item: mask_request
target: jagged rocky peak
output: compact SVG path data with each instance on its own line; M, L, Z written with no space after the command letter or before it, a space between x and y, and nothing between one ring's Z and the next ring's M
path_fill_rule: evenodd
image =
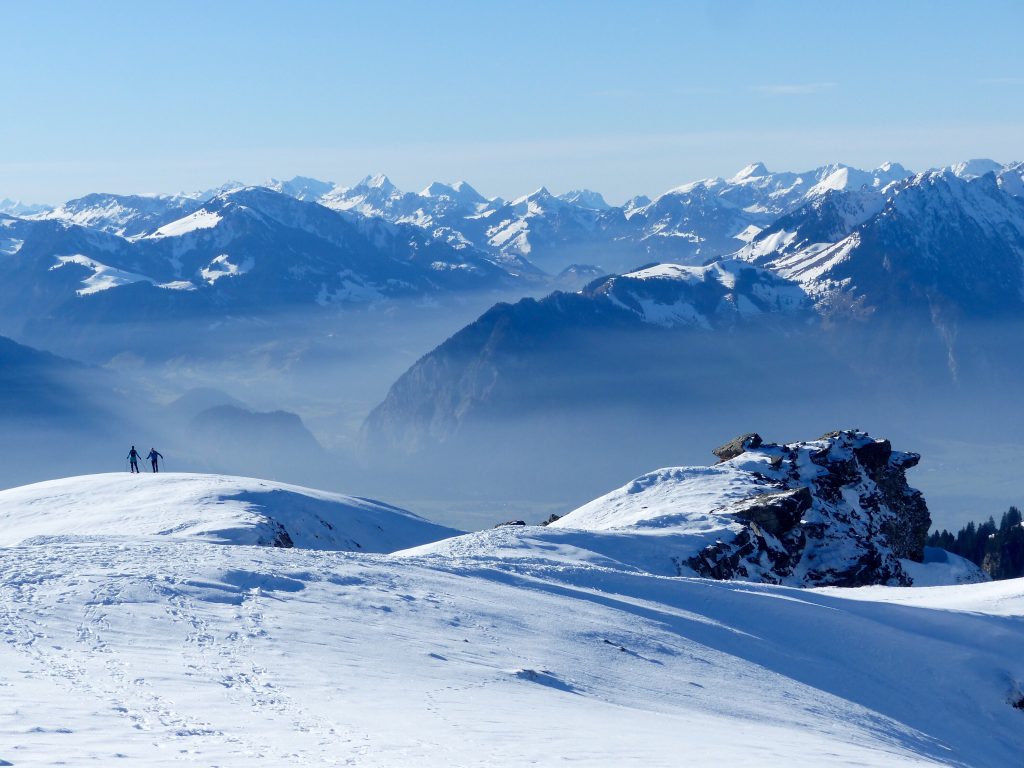
M721 579L749 579L816 586L856 586L868 584L908 585L910 581L899 560L922 561L930 517L923 495L908 485L904 472L918 463L919 454L892 450L889 440L875 439L857 429L828 433L817 440L785 444L764 443L756 432L743 435L714 450L722 469L734 470L754 478L752 493L723 507L715 514L728 515L740 526L731 540L723 537L686 560L686 565L701 575Z

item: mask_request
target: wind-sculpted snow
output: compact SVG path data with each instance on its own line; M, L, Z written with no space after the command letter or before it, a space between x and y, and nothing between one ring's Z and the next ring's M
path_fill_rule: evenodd
M1018 581L928 589L800 590L775 586L650 576L579 560L392 556L209 544L194 538L123 536L37 539L34 544L0 549L0 759L21 768L66 764L297 766L349 764L365 766L544 765L566 762L584 766L735 765L1010 766L1024 750L1020 709L1024 664L1012 650L1024 643L1024 586Z
M137 474L118 473L69 478L0 491L0 547L27 541L71 537L152 536L206 540L226 544L306 548L345 551L390 552L459 533L432 523L402 509L374 501L262 480L224 476L175 473Z

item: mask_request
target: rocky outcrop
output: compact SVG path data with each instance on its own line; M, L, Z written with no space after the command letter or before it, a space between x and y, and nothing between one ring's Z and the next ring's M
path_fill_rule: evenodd
M754 476L765 491L728 504L715 514L729 516L742 526L730 539L722 538L690 557L676 561L681 574L688 568L700 575L718 579L744 579L809 586L857 586L869 584L909 585L911 581L900 563L900 558L921 562L931 518L922 494L908 485L904 472L918 463L918 454L893 451L888 440L874 440L865 433L851 430L828 433L818 440L781 445L763 443L757 434L743 435L713 451L723 462Z
M722 461L726 461L734 458L740 455L749 449L756 449L762 445L762 438L756 433L748 433L733 439L717 448L713 449L712 453Z

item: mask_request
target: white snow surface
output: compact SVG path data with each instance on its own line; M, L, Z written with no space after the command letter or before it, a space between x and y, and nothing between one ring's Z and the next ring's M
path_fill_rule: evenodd
M1024 751L1023 713L1010 705L1023 694L1024 580L921 589L809 590L658 576L573 557L571 550L533 550L529 557L409 553L393 555L249 546L239 533L230 547L212 542L208 515L242 532L249 512L231 500L238 492L350 505L348 498L256 480L120 474L56 481L3 492L0 561L0 761L23 768L54 765L355 766L506 766L571 764L589 766L730 765L1011 766ZM383 531L407 524L406 512L378 513ZM195 520L195 530L155 535L160 524Z
M51 271L59 269L69 264L81 266L91 270L92 274L82 280L83 287L76 291L77 295L82 296L95 294L119 286L141 282L153 282L146 276L106 265L86 256L79 254L56 257L56 264L51 267Z
M159 228L149 237L174 237L183 235L197 230L214 228L222 219L219 213L205 209L201 209L191 214Z
M295 547L349 551L390 552L459 533L452 529L436 525L405 510L378 502L259 479L187 473L129 474L113 473L54 480L0 492L0 546L9 546L40 537L65 536L156 536L197 539L226 544L269 545L283 526Z

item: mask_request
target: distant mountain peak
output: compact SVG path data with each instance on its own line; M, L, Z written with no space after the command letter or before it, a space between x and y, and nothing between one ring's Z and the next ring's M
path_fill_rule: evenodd
M272 178L263 186L301 200L315 200L333 190L335 186L334 182L323 181L310 177L296 176L291 179L285 181Z
M606 210L611 207L605 200L600 193L586 189L579 189L575 190L571 190L557 197L564 201L582 207L597 210Z
M377 175L367 176L360 182L359 186L364 186L373 189L377 189L388 193L398 190L386 175L382 174L375 174Z
M890 161L886 161L879 166L876 170L883 173L892 174L900 174L904 176L910 176L911 174L904 166L897 162Z
M731 183L739 183L745 180L770 175L770 173L766 167L762 162L756 162L746 166L728 180Z
M5 199L0 200L0 213L16 216L22 216L40 213L50 209L50 206L37 204L29 204L25 203L20 200Z
M532 192L515 199L509 204L514 205L520 205L526 203L552 199L556 199L545 186L541 186Z
M958 177L966 179L976 178L982 176L987 173L997 173L1003 168L1002 164L990 159L982 158L978 158L959 162L952 165L948 168L952 173Z
M465 180L458 180L451 185L454 190L462 194L467 194L480 195L480 193Z

